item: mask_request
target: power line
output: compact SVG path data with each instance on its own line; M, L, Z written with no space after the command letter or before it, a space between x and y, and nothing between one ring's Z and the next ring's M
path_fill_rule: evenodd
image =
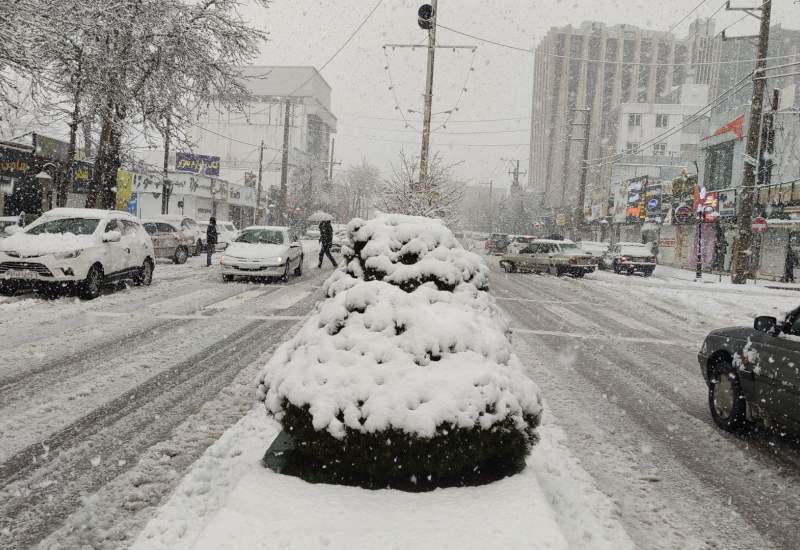
M676 23L671 26L667 32L671 34L674 30L676 28L687 19L698 9L705 4L709 0L701 0L701 2L691 9L687 14Z
M532 53L532 50L527 48L523 48L499 42L484 38L451 28L447 26L437 23L436 26L457 34L490 44L509 49L526 52L527 53Z

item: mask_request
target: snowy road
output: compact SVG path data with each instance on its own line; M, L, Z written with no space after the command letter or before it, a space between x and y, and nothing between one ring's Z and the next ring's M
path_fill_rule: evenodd
M83 544L106 548L127 546L129 531L134 530L199 455L252 405L252 380L262 357L283 341L319 297L321 283L331 270L313 270L307 256L305 275L286 284L222 283L217 268L205 269L204 258L193 258L183 266L159 263L152 287L111 291L91 303L68 297L50 300L30 295L0 301L0 331L4 344L0 362L0 548L28 548L48 536L45 547L73 548Z
M737 324L750 324L755 313L770 314L795 306L800 299L798 292L739 287L688 282L681 271L661 268L651 280L599 272L580 280L528 274L504 274L491 259L493 265L492 290L515 325L515 347L542 390L548 406L568 435L569 445L600 488L618 503L626 529L640 549L760 548L800 549L800 532L796 525L796 512L800 507L800 446L759 435L745 440L724 434L713 425L708 410L706 391L695 356L708 329Z

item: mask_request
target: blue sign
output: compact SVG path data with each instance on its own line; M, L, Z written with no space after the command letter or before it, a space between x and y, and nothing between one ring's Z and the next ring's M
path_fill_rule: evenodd
M211 176L219 176L220 164L220 157L216 156L198 155L188 153L178 152L176 155L176 171L181 172L186 172Z
M651 198L647 203L647 209L650 210L654 210L658 208L659 204L659 200L655 198Z
M138 197L137 193L133 193L127 203L127 211L131 214L135 216L137 213L137 205Z

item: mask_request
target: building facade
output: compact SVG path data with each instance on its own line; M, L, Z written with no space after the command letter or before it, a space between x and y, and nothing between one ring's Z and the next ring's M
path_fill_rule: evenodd
M603 158L617 151L619 135L619 109L622 104L642 103L651 105L677 103L675 90L687 82L693 70L693 64L717 54L707 51L714 24L694 25L689 38L679 41L671 33L641 29L630 25L607 26L597 22L584 22L578 27L553 28L536 48L535 53L530 156L529 187L544 195L544 206L557 213L576 209L583 153L582 137L588 109L589 137L588 159ZM602 165L589 170L588 184L610 180L610 166ZM712 78L704 73L703 79Z

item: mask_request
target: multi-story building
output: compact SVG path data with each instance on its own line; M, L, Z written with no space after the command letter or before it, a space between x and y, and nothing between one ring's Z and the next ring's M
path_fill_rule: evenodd
M230 182L254 185L259 169L259 146L264 143L261 205L265 206L270 187L279 186L281 181L283 144L286 137L289 151L288 169L302 168L315 170L320 174L326 174L329 160L331 135L336 132L337 120L331 110L331 88L315 68L284 66L250 66L243 73L244 82L254 98L242 110L211 108L202 111L191 131L191 137L196 146L193 153L220 157L219 177Z
M671 33L641 29L630 25L607 26L596 22L584 22L578 27L552 28L535 50L535 59L530 156L529 187L544 195L544 206L562 214L577 207L583 146L579 139L583 137L583 127L576 125L585 122L586 114L582 109L589 109L589 159L602 158L617 151L619 108L622 103L660 104L676 102L675 89L685 83L695 64L716 55L707 49L712 44L713 24L694 24L689 39L677 40ZM610 179L610 165L590 171L588 183ZM712 75L703 73L703 79L711 79Z

